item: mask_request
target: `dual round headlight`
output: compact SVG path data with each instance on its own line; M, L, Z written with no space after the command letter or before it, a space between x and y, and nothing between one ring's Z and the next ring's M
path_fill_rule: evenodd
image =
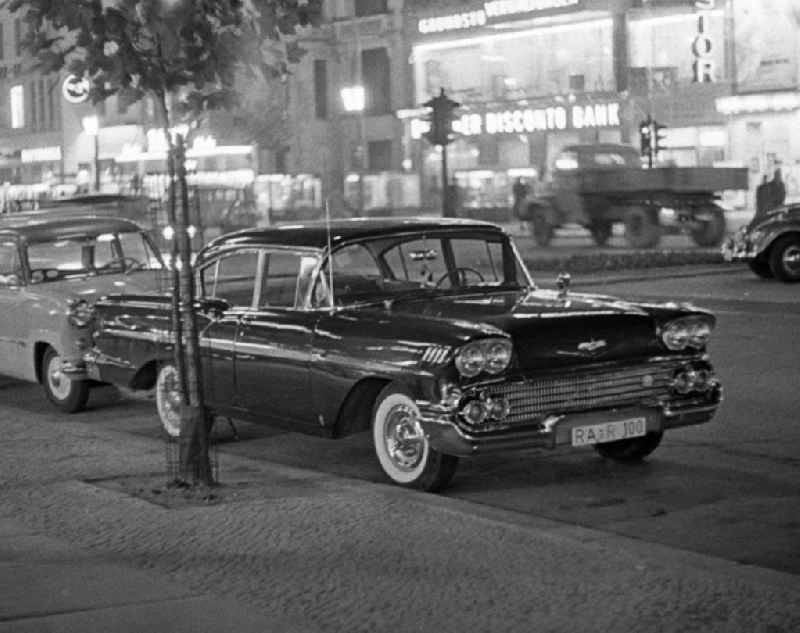
M500 373L506 369L510 363L512 355L512 344L510 340L499 338L488 338L468 343L458 350L455 357L455 364L460 374L465 377L473 377L483 372L495 375Z
M670 350L677 351L689 348L702 349L707 343L714 326L713 318L702 316L692 316L677 319L664 326L661 337L664 344Z
M94 308L84 299L73 299L68 302L68 308L67 317L69 322L76 327L81 328L88 326L92 321L94 317Z

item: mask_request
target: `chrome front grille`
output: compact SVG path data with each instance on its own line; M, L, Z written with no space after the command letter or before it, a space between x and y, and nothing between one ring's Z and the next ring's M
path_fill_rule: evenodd
M508 425L529 423L545 415L588 410L599 408L634 405L646 401L652 401L669 393L669 388L674 372L682 363L678 361L621 368L600 369L582 373L540 376L528 376L523 379L494 384L484 388L486 396L502 396L508 399L510 406L510 414L504 422Z

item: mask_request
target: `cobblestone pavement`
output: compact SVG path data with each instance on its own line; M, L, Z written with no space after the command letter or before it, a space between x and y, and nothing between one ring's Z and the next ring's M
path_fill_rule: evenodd
M564 524L491 509L470 503L221 454L221 482L237 480L248 493L240 496L220 491L222 504L171 509L121 492L102 480L164 472L164 444L157 440L104 429L57 414L35 415L0 404L0 523L13 520L42 535L62 539L135 572L150 572L197 593L217 595L263 615L265 624L275 617L294 623L296 630L343 632L556 631L569 632L787 632L800 630L800 580L795 576L742 565Z

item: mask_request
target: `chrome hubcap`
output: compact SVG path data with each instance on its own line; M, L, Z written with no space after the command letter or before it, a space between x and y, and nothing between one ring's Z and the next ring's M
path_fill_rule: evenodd
M385 439L387 453L396 467L402 470L409 471L417 467L420 463L424 454L425 440L414 411L408 407L402 406L397 406L390 411L385 424Z
M59 356L53 356L49 364L47 373L49 386L51 391L56 398L60 399L64 399L68 397L71 385L71 380L60 370L61 360Z
M782 259L785 270L793 275L800 275L800 246L792 245L785 249Z
M159 412L165 429L170 436L177 437L180 433L180 415L181 397L178 385L178 377L176 368L171 367L165 370L159 383L158 388Z

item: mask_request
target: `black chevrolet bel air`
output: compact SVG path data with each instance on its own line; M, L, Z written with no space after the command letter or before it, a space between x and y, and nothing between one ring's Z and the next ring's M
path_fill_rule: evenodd
M637 304L613 298L536 288L510 237L499 227L478 221L419 219L363 219L246 230L222 236L204 247L196 261L200 339L206 399L214 413L336 438L369 429L380 466L393 483L428 490L442 489L453 476L460 456L530 447L592 446L604 457L622 461L643 459L657 447L666 429L710 421L721 399L721 388L705 349L716 319L708 312L681 303ZM156 388L157 409L167 434L179 435L168 297L114 295L98 303L95 347L86 358L96 380L142 389Z

